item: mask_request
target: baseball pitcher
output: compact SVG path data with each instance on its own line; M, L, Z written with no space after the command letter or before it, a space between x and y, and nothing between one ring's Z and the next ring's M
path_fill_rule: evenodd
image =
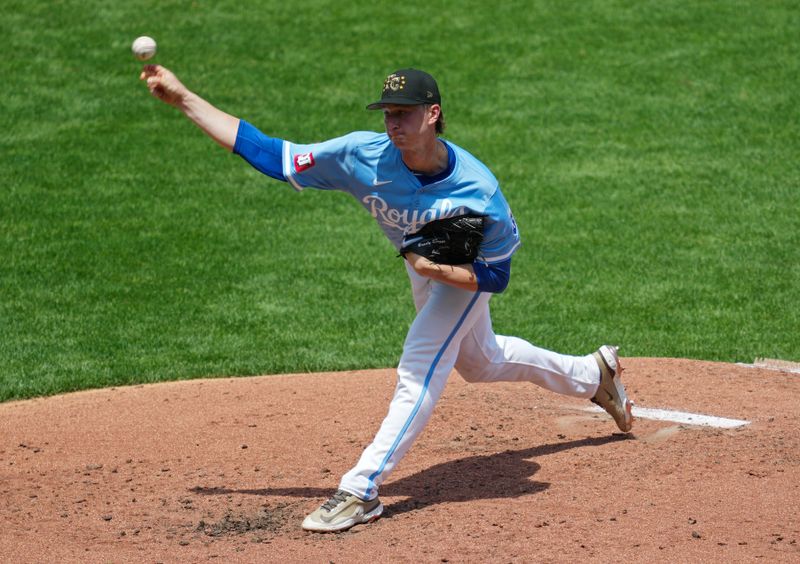
M441 137L445 126L440 93L433 76L411 67L391 73L383 82L380 99L366 107L382 113L385 132L355 132L320 143L300 144L268 136L246 121L221 111L186 88L173 73L160 65L146 65L140 75L153 95L180 110L218 144L239 155L262 173L300 190L307 188L346 191L371 215L390 242L405 259L417 315L408 332L397 370L397 385L386 416L374 438L353 467L342 478L334 495L302 521L303 529L320 532L339 531L377 519L383 510L377 491L425 427L454 367L469 382L526 381L560 394L589 399L605 409L624 433L632 428L632 406L619 379L622 369L616 347L605 345L589 355L573 356L545 350L517 337L495 335L492 328L489 304L492 295L503 291L509 283L512 257L520 245L520 233L497 180L486 166L463 148Z

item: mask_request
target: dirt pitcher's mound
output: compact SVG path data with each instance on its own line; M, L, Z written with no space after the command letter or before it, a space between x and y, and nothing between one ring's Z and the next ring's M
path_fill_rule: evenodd
M679 360L627 359L626 386L640 407L747 420L750 424L730 429L640 418L630 436L621 435L608 416L584 410L590 403L559 396L525 384L468 385L454 373L427 429L381 490L386 512L380 521L341 534L317 535L300 530L301 519L329 496L376 431L394 390L392 370L193 381L95 391L0 405L0 553L7 562L229 562L234 561L391 562L668 561L799 561L800 551L800 375L726 364Z

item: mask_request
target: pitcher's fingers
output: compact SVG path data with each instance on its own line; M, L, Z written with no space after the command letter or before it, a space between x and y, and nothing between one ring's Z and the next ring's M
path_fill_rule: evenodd
M141 75L147 77L156 75L164 68L159 65L155 64L149 64L143 66Z

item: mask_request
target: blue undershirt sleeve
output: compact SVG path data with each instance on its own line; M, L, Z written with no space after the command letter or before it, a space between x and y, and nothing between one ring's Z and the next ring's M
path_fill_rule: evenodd
M482 292L499 293L503 292L506 288L510 279L511 259L505 261L491 264L488 264L477 261L473 262L473 268L476 275L478 286L478 290Z
M272 178L286 182L282 164L283 140L267 136L255 127L244 120L240 120L233 152L243 158L256 169Z

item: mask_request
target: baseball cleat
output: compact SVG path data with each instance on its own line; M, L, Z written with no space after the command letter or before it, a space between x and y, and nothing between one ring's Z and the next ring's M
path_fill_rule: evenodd
M302 526L304 530L316 532L337 532L344 531L358 524L369 523L378 519L383 511L383 506L377 497L373 500L365 501L350 493L339 489L330 499L304 519Z
M598 389L591 401L601 407L612 416L620 430L627 433L631 431L632 425L634 419L632 413L633 402L629 400L620 379L623 369L618 357L618 347L603 345L593 355L600 369L601 376Z

